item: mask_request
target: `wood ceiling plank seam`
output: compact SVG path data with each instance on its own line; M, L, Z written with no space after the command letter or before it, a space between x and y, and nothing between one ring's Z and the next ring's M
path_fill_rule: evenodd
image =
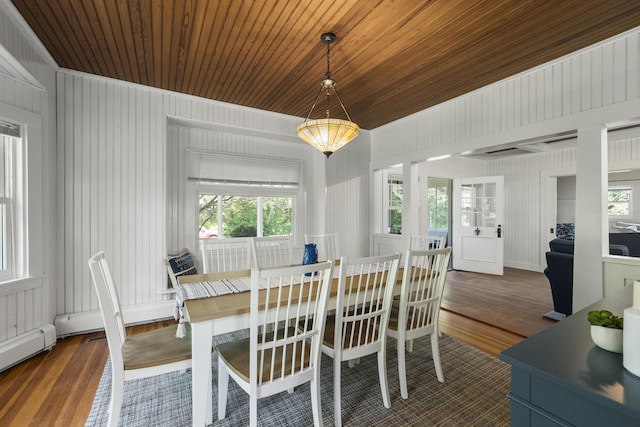
M337 40L331 47L331 58L334 58L334 50L344 36L345 31L341 30L349 19L359 19L371 9L373 3L369 3L364 7L356 1L341 2L340 7L334 7L335 3L328 6L321 2L317 5L306 5L302 12L312 11L311 16L319 8L326 8L335 12L332 14L326 13L319 16L313 25L308 25L308 28L317 28L317 31L307 32L303 38L299 37L297 46L286 50L300 53L294 61L290 56L282 55L282 45L278 46L280 51L274 54L276 58L281 58L278 68L286 73L279 72L281 82L286 82L287 87L285 91L282 84L271 88L265 87L262 92L257 94L256 103L261 101L258 108L268 108L273 111L282 111L295 116L306 117L319 88L319 83L323 80L326 70L326 47L320 40L320 36L325 32L332 32L336 34ZM303 27L307 27L305 19L301 18L296 22ZM292 62L296 65L292 67L280 66L288 62ZM296 29L290 31L303 32ZM332 64L331 71L335 71Z
M132 74L130 81L137 83L142 84L140 65L137 60L138 55L136 42L134 34L134 24L132 21L132 5L140 0L132 0L128 1L117 2L120 16L120 21L124 40L126 47L127 59L129 63Z
M170 34L169 45L167 49L163 49L162 53L164 58L165 66L168 66L168 84L169 86L177 89L176 84L176 73L179 59L178 58L178 54L180 47L180 42L184 2L173 2L173 7L169 22L170 26Z
M184 83L185 71L186 64L189 53L188 49L190 44L191 37L193 33L193 17L196 9L195 2L191 1L187 1L183 10L179 31L176 71L175 76L175 85L179 90L179 91L184 93L183 87Z
M422 45L429 46L429 51L434 51L438 50L438 46L429 40L422 40L418 42L414 41L412 45L408 47L403 43L403 48L407 51L415 51L411 54L406 56L407 60L399 61L394 53L399 48L394 45L390 45L378 50L378 53L366 54L375 58L388 58L384 60L376 60L379 64L376 68L372 68L367 71L362 69L362 67L356 68L351 75L359 75L362 73L367 73L376 75L382 74L382 70L392 70L391 73L402 77L400 81L405 81L406 75L414 71L420 72L420 70L426 68L431 69L434 63L425 61L420 62L414 59L420 58L423 51ZM455 39L468 32L465 27L456 22L452 22L445 26L452 29L447 31L447 35ZM458 10L454 15L457 20L466 13L475 15L473 10L467 9L464 13ZM439 55L440 60L446 60L448 55ZM347 79L346 84L353 88L352 82ZM419 27L412 26L410 31L414 31ZM452 41L447 41L447 45L451 45ZM376 79L364 79L364 81L370 81ZM427 33L423 38L429 37ZM460 46L466 46L462 42ZM440 39L443 37L432 37ZM454 32L452 36L450 30Z
M64 56L59 64L65 64L71 68L69 69L76 69L82 71L86 70L84 62L79 56L76 49L77 45L73 43L62 29L67 28L68 26L68 22L66 26L63 21L67 21L62 11L51 9L51 4L46 4L41 11L42 15L42 19L41 22L52 23L49 29L52 33L44 33L44 40L52 40L51 36L55 36L60 42L63 47ZM43 31L46 31L43 26Z
M59 39L59 35L52 25L50 20L46 18L41 9L33 1L25 0L18 2L14 0L14 4L20 13L43 44L47 49L58 65L71 69L76 69L69 62L66 50L68 46Z
M87 55L88 59L91 64L91 73L98 75L108 75L108 68L106 59L102 55L98 44L98 40L94 32L95 22L92 24L88 14L86 8L92 8L91 2L81 2L70 8L64 13L68 17L72 16L77 28L83 29L80 33L84 36L80 41L80 46ZM65 8L65 4L60 6ZM73 28L74 26L68 27Z
M149 28L149 15L142 13L144 9L142 3L146 0L140 0L133 2L129 2L129 17L132 41L134 48L134 54L136 58L136 62L139 75L140 83L149 86L153 86L153 71L150 67L147 57L148 46L146 40L153 37L145 37L145 27Z
M352 20L354 21L352 30L338 38L343 38L351 42L347 45L338 41L332 51L332 58L339 57L345 59L334 66L335 61L332 61L332 68L333 74L339 84L341 96L347 106L349 105L350 91L348 88L357 86L361 84L363 80L350 81L349 76L354 75L349 68L349 63L359 63L358 56L363 56L367 59L361 62L366 64L369 58L362 48L363 45L367 46L374 52L379 49L379 42L375 41L368 41L371 39L369 35L372 28L382 27L383 30L376 29L375 33L378 38L384 39L404 29L396 25L391 26L387 24L389 12L387 8L382 8L377 5L373 9L366 12L366 24L358 25L365 17L359 17L360 21ZM416 17L416 10L410 7L404 12L405 16ZM358 46L358 55L351 54L354 45ZM423 9L425 5L417 5L419 10ZM409 2L409 6L416 6L415 2ZM359 29L365 26L369 31ZM398 49L393 49L394 54ZM360 36L361 42L357 42ZM366 68L365 64L362 68Z
M245 103L273 111L274 100L269 94L275 94L289 98L286 94L297 83L289 79L290 75L283 75L281 71L286 68L281 64L296 63L296 68L293 72L299 80L301 75L298 69L300 64L318 64L309 60L318 53L300 46L316 46L316 37L312 37L310 33L306 33L301 29L305 27L303 18L305 9L315 6L303 2L295 3L296 7L296 10L300 10L300 19L294 14L287 16L280 14L277 21L271 27L265 37L266 42L262 46L260 53L254 60L251 77L243 77L243 82L253 78L253 74L258 76L268 73L269 78L263 80L263 84L244 97ZM288 34L293 34L294 44L283 46L282 40L289 40ZM242 92L242 86L237 89ZM265 99L272 99L266 103ZM286 34L283 38L282 34Z
M223 101L219 95L221 84L221 76L225 70L228 59L230 55L229 51L232 47L231 37L229 36L230 30L235 26L237 19L242 7L242 2L228 2L224 10L224 19L221 20L222 24L219 32L219 36L215 44L214 56L216 60L214 69L205 91L206 97L213 99Z
M175 3L171 0L167 0L162 3L161 12L161 44L155 48L157 49L155 56L159 57L161 72L161 87L171 90L171 48L173 33L173 18Z
M113 36L115 43L114 47L117 53L116 57L112 52L112 57L116 58L120 61L122 73L114 78L135 83L134 72L132 68L133 64L131 62L128 52L129 48L124 35L124 29L122 25L123 20L117 3L110 0L104 0L105 11L108 18L110 31Z
M198 94L199 84L199 73L202 67L204 56L201 52L206 51L206 47L204 43L209 14L209 6L213 3L209 2L197 3L193 18L192 33L188 50L187 60L185 66L185 77L183 81L183 86L188 94Z
M101 58L104 70L102 75L107 76L112 76L118 74L114 61L111 56L112 54L105 30L104 20L107 16L99 14L97 7L98 1L91 2L83 2L84 13L89 23L91 23L91 29L95 42L96 56Z
M109 69L113 70L111 74L108 77L124 80L123 76L125 75L124 66L124 62L120 56L120 51L121 51L113 33L113 28L112 17L103 1L105 0L94 0L91 4L93 5L97 21L100 25L103 36L103 40L105 44L107 53L107 57L110 61Z
M482 85L478 84L474 85L477 87L482 87ZM477 80L477 76L476 75L474 80ZM413 92L408 92L409 94ZM492 73L488 73L488 74L492 74ZM495 73L493 73L493 74L495 75ZM397 91L397 86L396 89ZM466 93L465 91L464 93Z
M251 26L251 17L259 16L261 9L267 3L258 1L259 6L253 6L254 2L244 2L236 15L234 22L229 28L228 36L232 43L227 43L234 46L225 46L225 59L224 66L219 74L219 78L216 82L218 87L218 98L230 102L229 85L229 80L233 78L234 74L241 72L234 67L239 56L243 55L243 50L247 39L247 35L255 34ZM250 82L249 92L255 88L256 82Z
M151 51L153 72L154 78L154 86L160 88L166 89L168 86L164 86L163 77L163 40L164 34L163 11L165 8L164 0L151 0L149 4L149 9L151 30L151 40L150 47Z
M290 29L286 29L286 24L295 25L297 19L295 11L304 5L298 2L291 14L285 16L289 3L275 3L282 7L275 13L273 8L268 16L275 16L274 20L262 20L259 30L255 31L255 39L262 35L261 40L255 40L250 51L247 51L242 60L242 74L236 74L228 85L229 87L230 99L245 105L257 105L264 106L259 97L267 87L279 87L281 91L284 85L279 73L280 69L279 64L268 65L274 63L273 58L279 57L274 55L280 45L281 34L290 34ZM254 89L250 91L243 90L249 83ZM267 78L260 79L265 74ZM295 48L289 51L295 52ZM248 65L244 63L250 61ZM268 71L264 70L268 67Z
M68 35L66 38L68 45L70 46L73 57L77 58L81 65L80 70L87 73L99 74L93 68L92 63L86 55L90 52L85 52L86 48L82 44L82 40L87 40L82 29L75 27L76 28L73 34L69 34L68 29L74 28L73 22L70 18L75 16L74 8L68 8L68 3L63 3L59 5L58 21L60 24L60 29ZM68 37L72 35L74 37Z
M274 111L280 111L297 116L306 117L314 97L317 92L319 82L323 79L326 68L326 46L320 42L320 35L326 31L335 32L340 39L341 22L366 14L366 9L356 1L351 1L348 6L343 3L342 7L335 7L323 5L321 1L319 5L335 12L333 14L327 13L321 15L314 24L309 26L318 28L318 32L300 40L299 48L289 50L301 53L295 67L289 68L289 72L279 73L281 82L287 82L288 88L296 88L285 98L286 91L281 90L283 85L275 85L268 93L262 94L269 88L265 87L255 95L255 104L262 108ZM292 58L277 52L273 55L278 62L278 70L288 69L279 65L288 63ZM308 10L315 6L310 5L304 8L303 12ZM306 24L301 18L298 23ZM291 99L297 100L292 104ZM282 51L282 43L279 50Z
M215 62L217 58L216 53L217 41L219 40L223 25L218 25L217 22L219 21L218 16L223 16L223 14L220 10L223 6L223 2L215 2L216 7L215 12L210 15L211 24L208 27L209 31L206 46L206 51L204 55L202 55L203 59L202 65L198 71L197 78L197 89L193 92L208 99L209 95L207 89L211 83L211 76L213 73Z
M260 32L255 29L259 26L259 17L264 15L268 18L273 16L273 7L268 13L264 10L269 2L259 2L255 8L249 8L244 20L240 28L238 28L238 33L245 35L244 39L238 44L236 44L237 49L233 49L233 56L229 58L228 65L230 70L234 70L234 72L224 73L221 85L220 97L227 100L232 103L244 104L241 100L236 98L234 90L236 85L234 83L237 78L246 75L250 66L245 62L252 53L253 46L261 45L261 41L258 40ZM252 79L248 79L245 83L245 88L247 83L254 88L259 83Z

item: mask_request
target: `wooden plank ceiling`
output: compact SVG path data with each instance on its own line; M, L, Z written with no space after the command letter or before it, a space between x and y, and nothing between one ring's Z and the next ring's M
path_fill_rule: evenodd
M372 129L572 52L640 25L640 0L430 0L365 1L361 0L232 0L55 0L11 0L60 67L226 102L303 117L307 115L326 70L326 46L320 43L320 34L331 31L339 37L331 51L331 71L351 118L364 129ZM333 105L332 116L342 118Z

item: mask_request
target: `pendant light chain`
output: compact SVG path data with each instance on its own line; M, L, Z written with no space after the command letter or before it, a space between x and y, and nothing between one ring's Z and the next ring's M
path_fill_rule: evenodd
M359 126L351 121L351 119L337 90L335 81L331 78L330 59L331 44L337 39L334 33L326 33L321 36L321 42L327 45L327 69L319 91L304 122L298 126L297 133L299 137L326 155L327 159L334 152L342 147L358 136L360 130ZM326 109L326 118L322 119L314 119L310 120L311 115L316 105L323 90L326 91L327 106ZM330 117L330 100L331 90L335 95L339 104L348 120L345 120Z

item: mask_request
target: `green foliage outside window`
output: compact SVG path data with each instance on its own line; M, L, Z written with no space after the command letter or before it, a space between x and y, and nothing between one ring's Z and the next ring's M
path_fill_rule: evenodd
M388 212L389 216L388 220L389 232L392 234L401 234L402 228L402 218L403 196L403 181L398 178L400 177L394 177L390 175L388 182L388 189L389 205Z
M437 186L435 187L429 187L428 192L429 226L428 224L429 230L448 230L448 209L449 203L448 188L445 186Z
M632 191L631 187L624 187L620 188L608 189L608 214L611 216L630 216L630 206Z
M200 199L199 224L199 231L202 237L205 231L215 236L234 237L257 237L258 217L258 197L236 196L201 195ZM292 230L292 199L287 197L262 197L262 214L263 236L284 235L290 235ZM223 233L218 232L218 203L222 198L222 221Z

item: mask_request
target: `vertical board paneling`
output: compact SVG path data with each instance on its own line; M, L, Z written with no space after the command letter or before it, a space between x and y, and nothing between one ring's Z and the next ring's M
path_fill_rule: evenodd
M504 240L505 265L531 269L541 265L539 243L540 206L540 183L541 170L568 170L575 169L575 148L567 148L560 150L556 150L489 161L489 175L503 175L505 179L505 205L509 209L505 211ZM619 140L611 140L608 146L609 164L636 162L640 162L640 138ZM569 212L570 202L558 203L558 217L567 219L574 211Z
M27 286L28 279L17 285L13 284L1 286L0 309L0 342L27 332L53 320L52 303L44 299L45 295L55 298L55 293L51 288L56 273L57 257L55 251L51 250L55 242L55 195L51 194L55 187L53 183L56 160L55 155L55 122L48 114L55 116L55 65L48 55L33 40L28 30L24 28L21 20L15 17L14 10L9 2L0 2L0 43L3 56L0 62L12 64L14 72L10 77L0 76L0 103L37 116L41 127L41 134L33 128L29 129L31 133L26 145L26 156L28 160L28 193L25 203L29 208L27 219L30 235L26 246L29 262L29 273L34 276L44 275L43 279L39 278ZM11 120L12 116L5 116L2 111L0 115Z
M299 159L305 163L304 178L314 192L320 191L321 183L315 183L313 178L320 164L323 168L325 159L304 143L279 142L272 139L224 133L212 130L189 128L167 124L167 116L206 118L223 124L275 133L286 128L291 135L299 119L229 105L61 70L58 78L60 159L64 170L60 175L64 195L61 199L64 243L64 269L59 312L76 313L97 310L86 261L95 251L104 250L107 256L124 307L163 301L158 291L166 289L167 278L163 260L167 253L191 245L194 229L188 228L195 218L186 218L182 208L185 176L185 148L192 148L238 154ZM366 176L368 169L368 153L360 153L359 173ZM368 220L361 221L360 229L366 236ZM303 218L303 224L313 223L308 216ZM307 213L317 211L318 206L310 206ZM368 145L368 137L362 136L363 144ZM364 237L355 240L367 241Z
M639 32L633 32L573 55L561 59L428 109L373 130L371 134L372 144L372 161L381 161L388 157L396 157L416 151L421 152L454 142L465 141L546 121L566 117L616 103L617 104L639 98Z

